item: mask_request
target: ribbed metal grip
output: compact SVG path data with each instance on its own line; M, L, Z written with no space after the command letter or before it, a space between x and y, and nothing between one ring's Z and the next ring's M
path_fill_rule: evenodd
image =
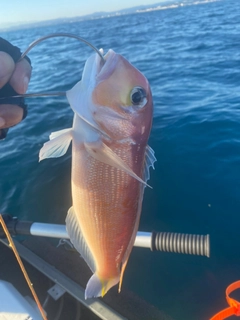
M210 244L209 235L198 235L186 234L174 233L158 232L160 233L152 232L152 241L151 250L154 251L154 250L179 253L205 256L210 257Z

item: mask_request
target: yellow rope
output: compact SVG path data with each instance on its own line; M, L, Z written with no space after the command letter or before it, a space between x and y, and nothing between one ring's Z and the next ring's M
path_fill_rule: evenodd
M1 214L0 215L0 222L2 226L7 238L9 242L9 245L12 249L18 262L22 272L30 289L38 307L43 319L46 320L47 320L47 318L43 309L38 298L28 275L20 257L13 241L5 223L3 218Z

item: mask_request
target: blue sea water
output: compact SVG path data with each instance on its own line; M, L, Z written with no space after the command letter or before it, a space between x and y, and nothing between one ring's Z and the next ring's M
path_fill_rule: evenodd
M157 159L156 168L151 174L150 183L153 189L146 188L139 230L146 231L154 230L185 233L210 234L211 242L211 258L152 252L146 249L134 248L126 270L123 286L135 292L176 320L205 320L226 306L224 291L227 285L240 278L240 235L239 231L240 191L240 44L240 0L201 1L188 0L163 10L44 27L2 32L2 36L24 50L36 38L54 32L70 32L84 37L97 47L110 48L123 55L146 75L151 85L154 102L154 119L149 144L155 151ZM29 115L21 124L10 130L7 139L0 143L0 210L28 220L57 223L64 223L67 211L71 204L70 181L71 152L59 159L51 159L38 163L38 151L48 138L50 132L66 128L71 126L73 114L65 98L28 98ZM29 55L32 61L33 71L29 92L64 90L70 89L80 78L84 63L91 53L91 49L74 40L57 38L45 42L33 49Z

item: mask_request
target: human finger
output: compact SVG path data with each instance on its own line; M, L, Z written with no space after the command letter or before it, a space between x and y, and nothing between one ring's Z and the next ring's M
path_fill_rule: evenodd
M27 90L31 75L31 73L32 69L29 63L26 59L24 59L15 64L15 69L10 79L9 83L17 93L22 94L24 94Z
M19 123L23 118L23 114L24 112L23 108L19 107L18 105L6 104L0 104L0 129L8 128L13 126Z
M0 88L1 88L8 82L12 75L15 67L15 65L14 61L10 55L2 51L0 51Z

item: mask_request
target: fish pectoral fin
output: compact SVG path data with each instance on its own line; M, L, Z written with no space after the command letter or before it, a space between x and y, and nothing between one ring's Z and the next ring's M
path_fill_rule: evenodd
M60 136L68 132L72 131L72 128L66 128L68 129L63 129L58 131L52 132L49 137L50 140L56 139L55 138Z
M50 141L46 142L41 149L39 153L39 161L40 161L47 158L55 158L60 157L66 153L72 139L72 128L68 129L66 129L55 132L53 132L50 136Z
M101 296L102 297L106 294L108 290L119 282L119 277L112 278L108 279L101 279L101 277L96 273L95 272L89 280L86 287L85 294L85 299L90 298L99 297Z
M107 145L100 141L96 141L98 142L92 142L84 143L84 145L88 153L95 159L99 161L104 163L121 170L128 174L140 182L147 186L151 188L148 184L135 174L129 166L116 154L110 149Z
M93 273L96 271L95 262L92 254L86 242L81 230L80 224L74 211L74 207L71 207L68 212L66 219L66 229L70 239L75 248L81 255L84 259Z

